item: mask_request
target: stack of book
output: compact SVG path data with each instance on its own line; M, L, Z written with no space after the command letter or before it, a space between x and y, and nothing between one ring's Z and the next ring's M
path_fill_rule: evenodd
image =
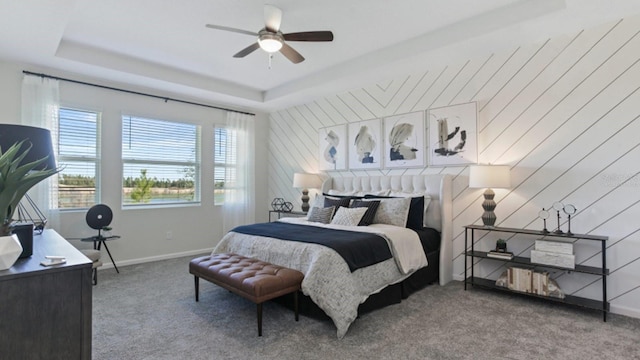
M487 253L487 257L506 260L511 260L513 257L513 253L504 251L504 252L492 250Z

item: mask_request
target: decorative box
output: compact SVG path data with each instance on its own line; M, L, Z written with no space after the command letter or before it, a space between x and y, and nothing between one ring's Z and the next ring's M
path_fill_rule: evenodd
M540 239L535 241L534 250L544 251L563 254L573 255L574 253L573 247L573 243L567 242L554 241L542 240Z
M567 254L545 251L535 250L531 250L531 263L546 265L550 265L564 268L575 269L575 255L571 254Z

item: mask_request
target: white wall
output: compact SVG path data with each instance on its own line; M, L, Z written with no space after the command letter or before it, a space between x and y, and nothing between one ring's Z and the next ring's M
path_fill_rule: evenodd
M121 239L110 241L108 245L118 266L139 262L210 251L222 236L221 209L213 204L213 134L214 124L224 124L225 111L150 98L61 81L60 86L61 106L98 111L101 115L102 149L101 202L110 206L115 214L112 222L113 234L121 235ZM133 209L122 210L121 199L122 164L121 159L121 117L123 113L167 120L183 121L202 125L201 205L191 206ZM13 63L0 63L0 104L1 122L20 123L22 70L41 72L87 82L92 80L68 74L61 74L51 71L29 68ZM85 237L96 234L85 223L86 210L61 212L60 226L55 229L68 239ZM266 172L266 165L268 117L264 114L258 113L256 117L256 173ZM256 180L256 221L267 221L267 181L259 176ZM81 249L92 245L75 240L69 240ZM180 95L166 94L158 95L181 99ZM127 85L109 84L108 85L127 89ZM168 230L173 233L172 239L166 240ZM102 260L108 263L108 256L104 252ZM152 89L146 92L157 94Z
M550 207L556 200L575 205L579 211L572 219L572 232L610 236L607 246L608 296L614 312L640 317L640 181L639 103L640 55L640 18L634 17L575 33L558 36L538 44L527 44L493 53L483 53L481 44L470 40L433 53L434 63L426 62L422 71L388 79L383 76L350 91L321 98L309 103L272 113L270 130L269 197L283 197L299 206L299 192L291 187L293 173L299 171L318 172L318 128L473 101L478 103L478 150L480 163L509 164L512 169L512 189L496 190L498 226L542 229L542 221L536 217L540 209ZM468 167L428 167L419 169L327 172L329 176L448 173L454 175L454 277L462 279L464 272L464 224L480 224L482 189L468 189ZM558 273L552 274L567 293L597 299L601 296L602 282L593 277ZM601 254L599 243L576 246L577 263L598 266ZM513 252L527 251L528 242L503 234ZM495 278L504 270L486 261L480 268L483 275ZM493 246L496 236L482 237L479 244L487 249ZM469 48L477 49L477 54L471 57L464 56ZM554 229L555 215L546 226Z

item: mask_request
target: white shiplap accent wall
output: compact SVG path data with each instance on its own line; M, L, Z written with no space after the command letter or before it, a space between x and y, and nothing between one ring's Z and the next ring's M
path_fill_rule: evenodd
M283 197L300 207L299 192L291 186L294 171L316 172L318 159L317 130L323 127L473 101L478 103L478 150L480 163L507 164L511 166L512 186L509 190L496 190L498 225L512 227L543 228L537 213L557 201L573 204L579 209L571 224L573 232L610 236L607 246L608 296L614 312L640 317L640 141L637 135L640 130L640 18L635 17L551 39L544 42L468 59L454 59L446 66L430 68L427 64L422 71L386 80L273 113L270 117L269 198ZM330 176L376 175L426 173L448 173L454 175L454 277L461 279L464 272L464 224L480 223L482 189L468 189L468 167L428 167L416 169L329 172ZM603 283L593 277L558 272L553 275L566 293L599 299ZM575 246L577 263L599 266L601 253L598 243ZM485 276L496 277L505 269L485 260L479 271ZM509 250L528 253L530 241L509 241ZM480 237L479 246L491 247L497 237L493 234ZM555 229L555 212L546 227Z

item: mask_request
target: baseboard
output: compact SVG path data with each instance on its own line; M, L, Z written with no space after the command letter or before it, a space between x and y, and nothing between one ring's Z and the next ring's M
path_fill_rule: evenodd
M624 306L610 304L610 312L616 314L622 315L635 318L640 318L640 310L636 308L631 308Z
M458 275L454 274L453 276L453 280L460 281L464 281L464 275Z
M176 253L165 254L156 256L119 261L115 259L118 268L125 267L131 265L157 261L170 259L187 256L191 256L204 254L208 254L212 252L213 248L206 248L204 249L194 250ZM101 260L103 261L103 265L100 269L104 269L115 268L111 262L108 262L108 256L102 253Z

